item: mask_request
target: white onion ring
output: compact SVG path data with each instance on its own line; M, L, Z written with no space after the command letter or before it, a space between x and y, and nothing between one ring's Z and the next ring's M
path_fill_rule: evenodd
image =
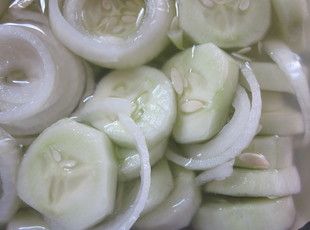
M141 167L140 172L141 181L139 190L135 200L131 206L123 213L118 214L114 218L95 227L94 230L129 230L133 225L139 217L145 206L147 201L150 187L151 179L151 168L150 164L149 153L146 142L145 138L142 132L132 119L128 115L131 109L131 106L129 101L123 99L111 98L107 98L101 102L100 109L104 109L106 113L114 113L118 114L119 120L128 132L132 134L134 138L137 149L139 153Z
M264 42L264 47L270 57L277 63L279 67L285 74L293 89L302 112L305 130L304 128L304 136L303 141L305 145L309 144L310 140L310 94L307 77L303 69L300 58L296 53L292 52L290 48L284 43L282 41L270 39Z
M16 182L18 167L21 157L21 153L20 149L17 145L13 138L10 136L0 128L0 186L3 193L0 197L0 225L7 223L19 208L19 200L17 194L16 186Z
M251 90L252 96L252 102L250 114L246 126L243 130L242 134L240 135L235 143L222 153L217 156L205 159L190 158L186 158L177 154L177 153L168 150L167 158L175 163L188 169L195 170L203 170L213 168L227 161L231 160L239 154L250 144L252 140L255 136L259 127L259 123L261 114L262 104L260 90L259 85L251 68L249 63L241 64L241 71Z
M77 0L70 3L66 18L62 15L61 8L65 0L49 0L49 16L52 29L59 40L75 53L89 61L108 68L126 68L140 65L152 59L165 47L168 42L168 38L167 33L169 29L169 23L165 23L166 21L170 22L173 16L173 9L171 0L146 0L146 15L138 30L131 36L127 39L123 39L113 36L98 36L90 35L84 31L80 31L77 27L76 17L77 13L76 11L80 11L86 0ZM139 52L143 53L143 57L137 57ZM166 36L158 36L163 33ZM152 44L152 48L150 48L150 40Z
M7 23L0 26L0 33L5 42L1 48L9 51L0 59L0 64L2 68L2 74L9 74L11 70L21 69L30 79L27 84L20 87L14 85L0 84L0 88L4 89L0 93L0 97L2 101L2 107L8 105L7 109L0 112L0 124L14 136L35 135L56 121L70 114L74 109L78 103L83 91L85 76L85 71L81 61L66 50L53 36L46 26L37 24L34 22L30 24L26 23ZM20 48L12 51L9 47L13 45ZM25 20L31 20L30 14L25 16Z

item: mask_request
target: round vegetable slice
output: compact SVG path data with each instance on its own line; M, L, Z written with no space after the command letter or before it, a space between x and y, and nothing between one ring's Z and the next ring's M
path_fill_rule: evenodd
M0 226L7 223L19 208L19 200L17 195L16 186L16 182L18 170L19 165L21 156L21 150L13 138L0 127Z
M281 169L289 167L293 165L293 141L291 137L281 137L274 135L276 136L259 136L255 137L251 143L244 152L237 157L234 166L244 168L259 169Z
M54 122L70 114L77 105L82 95L85 78L85 74L82 62L65 49L53 36L47 26L36 24L34 21L29 27L29 23L8 23L1 25L0 30L2 42L0 48L5 55L1 55L1 68L0 73L1 77L0 88L1 86L0 96L1 100L0 125L14 136L21 136L37 134Z
M294 194L300 192L300 180L299 175L296 168L292 166L284 169L262 170L234 169L232 176L229 177L222 181L213 181L205 185L204 191L211 193L239 197L281 197Z
M120 160L119 169L119 179L125 181L133 179L138 177L139 176L140 164L140 159L138 151L135 149L129 149L116 146L116 152L117 156ZM164 140L161 142L149 149L150 164L153 165L159 161L162 158L166 151L167 145L168 140Z
M186 34L196 42L200 44L211 42L223 48L244 47L248 46L262 39L269 28L271 16L271 5L270 0L229 0L219 1L197 0L187 1L189 0L178 0L179 22L180 29L183 29Z
M167 76L170 76L173 86L178 96L178 116L173 131L173 136L176 142L181 143L192 143L204 141L210 139L222 128L226 121L229 114L229 110L236 90L239 74L239 69L237 64L230 56L213 44L209 44L199 45L178 54L170 59L165 65L163 69Z
M249 229L256 230L278 230L289 229L293 225L296 213L293 200L291 196L277 199L257 198L236 198L216 196L216 197L207 195L206 199L194 218L193 223L193 229L198 230L212 229L231 230Z
M163 159L157 163L152 169L151 174L151 184L149 192L148 199L141 215L142 216L151 211L155 209L161 203L165 200L173 189L174 185L173 177L170 168L166 159ZM133 181L129 181L121 184L121 188L120 197L118 197L119 206L121 210L130 206L136 195L140 185L140 180L135 180Z
M49 15L51 26L56 36L71 50L89 61L105 67L114 68L126 68L141 65L149 61L159 54L164 48L168 41L167 33L174 13L173 4L171 0L149 0L145 1L139 0L130 0L126 1L116 0L105 0L101 1L95 0L81 0L77 1L69 0L51 0L49 3ZM63 16L61 11L63 5Z
M103 99L110 97L126 99L130 101L131 108L130 115L144 134L149 147L155 145L165 139L170 135L176 116L176 109L175 96L170 82L162 72L150 67L143 66L135 69L113 71L102 79L97 86L96 90L92 99L87 102L82 112L81 119L88 122L93 126L105 132L114 142L123 147L131 148L135 147L134 140L132 136L122 126L119 121L112 116L108 116L100 104Z
M294 94L294 92L288 80L285 76L284 72L277 66L277 64L265 62L253 62L252 61L251 66L259 84L262 90L268 91L283 92L287 93Z
M183 169L177 166L173 166L172 171L174 176L175 186L173 190L170 194L166 200L165 200L158 206L153 210L143 216L135 223L134 228L135 229L152 230L150 229L174 230L181 229L189 225L200 204L201 200L201 196L199 188L196 184L194 178L193 172Z
M19 171L17 187L20 198L27 204L43 214L48 221L53 226L57 225L63 229L84 229L98 222L113 211L115 197L117 177L117 167L115 159L113 157L113 151L111 143L105 135L98 131L69 119L65 119L58 122L47 129L34 141L27 151L23 160Z
M296 135L304 133L305 129L302 114L296 110L287 108L287 109L280 111L274 112L270 112L262 113L261 120L260 122L262 126L261 132L260 130L259 134L262 135L274 135L287 136Z

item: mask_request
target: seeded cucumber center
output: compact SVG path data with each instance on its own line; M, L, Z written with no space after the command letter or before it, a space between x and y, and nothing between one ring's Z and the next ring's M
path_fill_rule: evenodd
M126 38L135 32L141 23L145 12L145 4L143 0L86 0L81 16L83 25L86 30L90 33L98 36L103 35L110 35L122 38Z

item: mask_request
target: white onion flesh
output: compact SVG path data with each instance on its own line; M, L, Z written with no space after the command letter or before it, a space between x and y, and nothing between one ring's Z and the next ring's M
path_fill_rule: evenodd
M0 63L0 76L11 76L13 71L20 71L22 75L26 74L26 80L16 82L10 84L1 82L0 103L1 108L0 115L0 124L9 132L15 136L35 135L56 121L69 115L77 105L82 94L85 80L85 71L81 61L66 50L53 36L46 26L33 23L7 23L0 26L0 33L3 40L0 50L7 55L1 56Z
M82 8L86 0L72 1L72 2L61 0L49 0L49 15L51 26L55 34L59 39L64 44L75 53L89 61L108 68L126 68L140 65L154 58L166 45L168 41L167 33L169 29L169 25L173 15L173 9L171 0L149 0L145 1L146 6L145 13L141 24L134 34L125 39L110 35L103 35L101 36L91 35L87 32L80 29L81 27L80 22L76 21L81 13ZM69 9L66 9L66 16L64 17L61 11L61 7L66 3L70 4ZM150 48L150 41L152 45Z
M212 169L206 171L200 174L196 177L196 181L199 186L207 183L214 180L223 180L232 175L233 171L234 160L228 162L226 162Z
M108 98L101 102L105 106L100 106L101 108L105 108L109 109L108 113L114 113L118 114L119 120L124 127L133 135L137 149L139 154L141 165L140 173L141 181L139 190L137 194L136 198L133 203L124 213L120 213L116 215L113 219L102 224L97 226L94 230L129 230L133 225L139 217L145 206L147 201L150 187L151 183L151 169L148 149L145 138L142 132L132 119L129 116L130 111L131 107L130 102L123 99Z
M12 137L11 137L0 128L0 192L0 209L0 225L7 223L19 208L19 200L17 195L16 186L16 180L18 168L21 156L21 152L18 146Z
M196 157L187 158L179 155L171 150L167 154L167 158L175 163L188 169L195 170L204 170L208 169L213 168L228 161L233 159L239 154L250 144L252 140L255 136L259 127L259 121L260 121L262 105L260 89L259 85L251 68L249 64L246 63L241 65L241 71L245 79L248 84L251 91L252 96L252 100L250 114L247 122L242 122L247 124L243 130L242 128L242 133L234 143L226 150L222 153L217 156L212 157L204 159L200 159L204 156L198 153Z
M264 47L270 57L277 63L279 67L285 74L293 89L302 112L304 123L304 144L309 144L310 140L310 94L307 77L304 71L302 66L300 57L292 51L286 44L281 41L277 40L268 40L264 42Z

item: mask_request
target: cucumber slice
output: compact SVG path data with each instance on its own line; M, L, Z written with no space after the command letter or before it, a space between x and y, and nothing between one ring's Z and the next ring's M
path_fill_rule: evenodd
M289 108L293 107L293 105L291 103L292 99L296 99L291 95L289 95L282 93L266 91L262 91L262 95L261 93L262 99L262 112L265 113L281 111L286 110L284 109Z
M193 229L198 230L203 230L207 229L216 230L218 229L223 230L239 230L243 229L260 230L279 230L290 229L294 222L295 216L295 209L292 197L285 197L277 199L254 198L241 198L219 197L207 196L206 200L197 213L193 221Z
M251 65L257 79L262 90L267 91L283 92L287 93L294 94L294 92L289 82L285 76L285 75L276 64L272 63L262 62L252 62Z
M141 215L142 216L147 213L153 210L161 203L165 200L173 189L174 185L172 174L166 159L163 159L157 163L152 169L151 174L151 186L149 192L148 199ZM140 184L139 179L134 181L126 182L121 187L121 194L118 200L120 204L120 210L126 209L130 205L131 205L138 191Z
M164 72L170 77L178 96L178 114L176 123L173 130L173 136L177 143L190 143L202 141L210 139L219 131L220 131L226 122L235 91L236 91L239 73L239 69L237 63L224 52L216 46L210 43L193 47L192 49L188 49L183 52L178 54L168 61L163 68Z
M308 4L306 0L293 0L295 1L287 0L271 0L272 4L275 15L275 20L274 25L280 36L289 46L299 51L303 49L305 45L305 30L307 19L309 15L307 4Z
M21 154L21 150L18 146L15 141L10 135L0 128L0 226L8 222L18 209L20 204L17 194L16 187L16 183L18 168L20 162Z
M301 113L295 110L290 108L286 108L281 111L271 112L264 112L262 113L260 122L262 126L262 130L258 133L261 135L273 135L288 136L302 134L304 131L304 125L303 118Z
M266 136L262 137L255 137L250 145L243 153L255 153L262 154L270 164L270 169L281 169L289 167L293 165L293 144L292 138L288 137L270 136ZM235 167L255 168L255 165L248 164L242 160L237 156L235 163Z
M172 171L174 176L175 186L173 190L165 201L164 201L152 211L146 214L138 219L134 226L134 229L153 230L151 229L158 230L156 229L167 230L174 230L181 229L189 225L200 204L201 200L200 188L196 185L193 172L183 169L177 166L173 166Z
M21 230L25 229L30 230L48 230L48 226L47 225L44 221L41 215L35 211L31 209L27 208L28 209L23 209L19 210L17 214L11 219L6 228L6 230Z
M103 78L98 84L93 98L86 103L83 113L87 114L80 119L88 122L93 126L105 132L114 142L123 147L135 148L134 141L132 135L125 131L121 124L112 117L109 118L105 111L100 111L100 103L104 98L113 97L128 99L131 103L134 110L130 113L132 118L143 132L147 140L148 146L152 146L167 138L170 134L176 117L176 109L175 96L170 82L162 72L150 67L143 66L138 68L127 70L121 70L112 72ZM91 113L87 111L96 111Z
M269 28L271 15L271 7L270 0L245 0L241 1L237 0L227 1L212 1L210 5L205 3L211 1L195 0L190 1L186 0L178 0L179 22L180 26L185 32L189 36L196 42L200 44L211 42L223 48L242 47L248 46L262 39Z
M288 167L288 168L277 170L260 170L234 169L232 176L227 178L222 181L213 181L209 183L204 187L204 191L211 193L225 195L241 197L243 196L248 197L278 197L290 195L298 193L300 190L300 179L296 167Z
M55 223L63 229L84 229L98 222L113 211L115 198L117 175L117 167L116 162L113 157L113 151L111 143L105 135L98 131L69 119L65 119L58 122L47 129L34 141L27 151L23 160L19 171L17 187L20 198L26 203L44 215L51 223Z
M113 68L127 68L141 65L149 61L158 55L164 49L168 42L168 38L167 33L169 29L170 23L174 15L173 0L150 0L146 1L140 0L130 0L126 1L118 0L106 0L102 1L94 0L83 0L79 1L69 0L51 0L49 3L49 16L52 29L59 40L75 53L92 62L104 67ZM63 16L60 8L63 6Z
M139 177L140 165L140 159L138 151L135 149L130 149L118 147L116 147L116 153L121 162L120 162L118 175L120 180L125 181L133 179ZM166 151L167 145L168 140L165 140L160 143L154 146L153 148L149 149L150 158L150 162L152 166L153 165L160 160Z

